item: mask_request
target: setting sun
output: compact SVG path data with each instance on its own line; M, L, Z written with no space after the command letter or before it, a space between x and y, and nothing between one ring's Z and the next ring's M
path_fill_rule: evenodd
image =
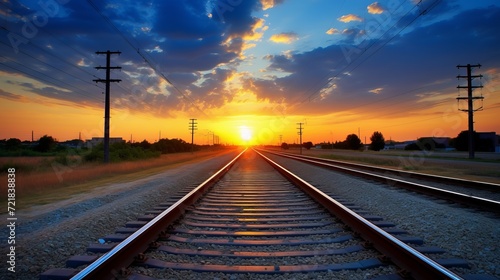
M240 129L240 135L241 139L245 141L249 141L252 137L252 131L246 126L241 126Z

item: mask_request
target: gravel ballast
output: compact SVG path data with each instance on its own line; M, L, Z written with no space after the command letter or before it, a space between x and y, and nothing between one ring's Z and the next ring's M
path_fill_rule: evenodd
M63 268L67 259L74 255L86 254L86 247L100 238L113 232L149 209L161 203L187 186L197 186L236 155L236 151L216 158L183 165L143 179L109 186L117 190L107 194L86 195L86 199L82 199L50 211L41 211L37 214L17 212L18 224L16 231L16 272L12 273L3 268L0 274L0 279L38 279L39 274L51 268ZM500 250L500 219L494 215L463 208L459 206L365 180L351 177L291 160L270 156L274 160L321 189L331 192L389 221L396 223L397 227L408 231L411 235L423 238L426 246L436 246L447 250L445 257L463 258L469 262L471 269L454 269L457 274L476 274L489 275L500 278L500 261L498 257ZM214 273L210 279L255 279L244 275L227 277L227 275ZM172 271L173 279L191 279L192 275L185 271ZM261 279L287 279L294 278L299 275L278 275ZM8 236L8 231L3 227L0 231L1 236ZM317 274L319 279L329 279L328 274ZM4 252L9 252L5 241L0 248ZM343 279L350 279L348 271L344 277L339 274L334 275ZM1 219L6 220L5 214Z
M60 201L61 207L48 210L43 207L33 211L29 209L17 212L15 253L16 257L15 272L8 271L5 260L0 273L0 279L38 279L40 273L52 268L64 268L66 260L71 256L85 254L87 246L92 243L96 243L98 239L113 232L127 222L135 219L149 209L161 203L179 191L191 186L197 186L232 159L237 153L233 151L218 157L193 163L188 163L152 176L132 182L115 184L104 187L113 190L106 192L96 189L96 195L84 194L85 198L70 199L70 203ZM0 248L4 261L9 250L7 242L3 242ZM9 232L5 225L0 231L1 236L7 237ZM6 221L7 216L2 214L1 219Z
M460 258L467 260L472 269L454 269L459 274L484 274L500 278L500 218L490 213L480 212L457 205L434 199L421 195L365 180L356 178L288 159L269 155L270 158L322 190L331 192L352 202L375 215L383 216L384 220L393 222L400 228L408 231L411 235L423 238L426 246L436 246L445 249L447 257Z

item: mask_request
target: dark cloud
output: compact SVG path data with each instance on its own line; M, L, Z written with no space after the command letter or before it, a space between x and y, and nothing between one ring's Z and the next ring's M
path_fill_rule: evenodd
M77 104L86 103L101 107L103 98L103 84L96 84L92 80L104 77L105 72L93 67L105 65L105 55L95 55L95 51L116 50L122 51L121 56L112 56L112 65L122 66L122 71L112 70L112 77L123 81L112 85L114 108L118 108L167 116L173 111L192 107L207 108L219 107L232 100L235 94L226 88L226 80L233 75L241 60L245 37L254 35L254 27L259 20L251 14L262 8L260 0L219 0L151 1L93 1L101 15L86 1L71 1L59 7L59 13L49 18L46 25L38 27L35 35L20 43L18 53L12 48L7 33L23 37L23 26L30 20L29 16L40 8L35 5L31 8L6 2L11 12L6 30L2 30L0 49L8 67L0 68L5 72L25 75L49 86L23 85L30 91L46 97L68 101ZM486 67L499 64L500 8L494 6L486 9L466 11L451 17L457 6L454 1L441 2L437 7L428 6L434 2L424 1L421 5L379 39L371 33L367 40L362 32L371 19L351 25L345 34L336 34L344 39L339 43L305 52L266 55L269 66L265 70L270 74L265 78L244 78L244 86L255 91L259 100L268 100L272 103L290 102L306 112L321 114L361 107L365 109L382 99L390 103L392 99L412 105L427 91L447 90L456 86L456 64L481 63ZM396 33L421 12L421 17L401 33ZM15 99L16 96L1 92L3 98ZM162 73L174 84L175 88L163 80ZM411 90L430 84L437 85L416 91ZM277 4L284 1L265 1L268 5ZM389 12L374 17L387 17ZM381 27L392 28L384 22ZM445 14L448 19L438 21ZM388 12L395 8L388 5ZM107 17L109 21L104 20L101 14ZM400 16L393 12L392 17Z
M180 39L185 40L187 39L195 41L201 38L221 37L220 35L223 31L223 26L208 16L205 6L205 1L191 1L160 1L154 5L155 14L155 20L152 32L169 39L174 40Z
M250 15L251 13L261 7L260 5L260 1L256 0L241 0L237 1L215 0L212 11L213 18L225 24L230 37L242 36L251 33L252 28L258 20Z
M21 102L26 102L28 101L27 98L22 95L16 94L11 93L0 89L0 98L6 99L7 100Z
M376 103L383 98L387 98L386 103L396 102L405 106L404 110L411 111L425 93L437 91L451 92L456 86L457 64L480 63L484 66L491 65L495 67L500 63L500 52L497 47L500 43L500 37L493 35L500 33L500 7L491 7L487 9L465 11L447 20L439 21L423 27L414 29L403 35L396 36L392 41L382 40L364 42L360 45L333 45L303 53L270 56L266 57L271 63L266 71L282 71L290 75L272 80L252 79L246 82L255 88L261 99L279 100L284 97L290 102L295 102L301 113L324 114L359 108L364 111L369 110L372 104L383 107ZM322 96L322 90L329 86L330 95ZM376 95L369 91L381 88ZM336 76L334 80L328 79Z
M104 78L105 72L93 68L105 65L105 55L95 55L95 51L118 50L123 54L112 56L112 65L122 66L123 72L112 70L112 78L120 78L122 82L112 84L113 96L117 108L128 108L139 111L146 108L150 112L165 112L169 109L174 110L187 107L189 103L207 103L206 107L222 106L232 95L223 89L225 80L232 71L219 69L218 66L238 63L243 47L243 36L252 34L252 28L257 20L250 15L261 4L257 0L237 2L233 1L222 10L223 1L190 0L186 1L162 1L146 2L110 0L106 1L92 1L93 6L85 1L73 1L57 6L58 13L50 16L45 24L36 28L34 35L28 38L23 37L23 26L29 23L30 15L41 9L36 3L31 6L15 5L8 2L4 5L11 5L11 22L8 30L24 40L18 45L20 53L16 54L12 48L5 53L16 67L2 70L16 74L20 70L29 77L50 85L49 87L24 86L30 91L46 97L78 103L92 102L101 107L103 84L96 84L91 80ZM178 87L160 88L163 74ZM198 72L213 69L215 73L202 76ZM151 74L151 66L160 72ZM10 44L3 35L4 46ZM184 97L189 92L192 98Z

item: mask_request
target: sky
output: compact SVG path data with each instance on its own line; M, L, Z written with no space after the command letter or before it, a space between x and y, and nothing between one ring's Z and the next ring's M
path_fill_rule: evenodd
M344 141L349 134L356 134L366 143L375 130L381 132L386 140L404 141L425 137L455 137L468 127L466 101L456 99L467 97L467 90L456 87L466 85L467 69L457 65L482 65L472 69L474 86L474 127L476 131L500 133L500 5L497 0L468 1L464 0L390 0L386 1L344 0L151 0L147 1L127 0L0 0L0 139L18 138L25 141L49 135L60 141L104 136L104 84L93 80L105 79L106 71L95 67L106 67L106 56L95 52L118 51L122 53L111 55L111 66L122 68L110 70L111 79L121 80L110 84L111 115L109 135L127 140L156 142L159 138L178 138L191 142L190 119L196 119L194 143L211 145L216 138L220 144L263 144L298 143L302 131L302 141L321 142Z

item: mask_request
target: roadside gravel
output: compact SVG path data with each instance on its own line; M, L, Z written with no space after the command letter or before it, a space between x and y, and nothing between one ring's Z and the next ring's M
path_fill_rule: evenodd
M411 235L423 238L426 246L439 246L447 251L444 256L437 255L436 257L462 258L468 261L471 269L453 269L458 275L478 274L489 275L500 279L500 221L499 217L488 213L478 212L439 200L431 199L427 197L362 179L355 178L331 171L280 157L269 155L270 158L322 190L331 192L352 202L375 215L383 216L384 220L393 222L400 228L408 231Z
M38 279L39 274L51 268L63 268L67 259L73 255L84 254L88 245L92 243L96 243L99 238L112 233L119 227L141 215L147 210L159 204L186 187L195 187L205 180L236 155L236 151L232 151L221 156L193 163L185 164L173 169L169 169L159 174L131 182L104 186L105 192L100 189L96 189L96 193L85 194L81 197L73 198L65 202L60 202L61 207L54 209L53 204L49 211L43 205L33 210L28 209L15 213L18 218L16 229L16 260L15 273L6 270L5 260L0 273L0 279ZM1 242L0 251L4 257L8 251L7 242ZM4 227L0 230L0 236L8 236L8 228ZM6 216L2 215L0 219L6 221Z

